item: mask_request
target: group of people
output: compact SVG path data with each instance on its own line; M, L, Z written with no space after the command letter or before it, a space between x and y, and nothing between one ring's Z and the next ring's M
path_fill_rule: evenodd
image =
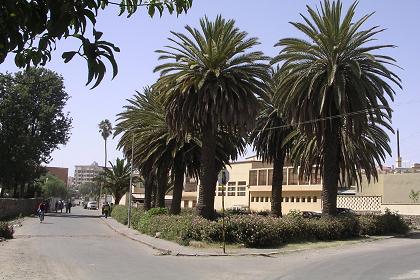
M66 213L71 213L71 209L73 205L72 205L71 201L66 202L66 203L62 200L55 202L55 211L57 214L58 210L62 213L64 206L66 210Z

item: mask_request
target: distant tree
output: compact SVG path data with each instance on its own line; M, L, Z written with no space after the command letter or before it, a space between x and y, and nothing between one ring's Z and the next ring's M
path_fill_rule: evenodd
M103 179L104 183L104 187L109 190L114 197L115 201L115 204L119 204L121 198L128 190L130 182L130 175L131 169L129 163L125 163L125 160L117 158L115 164L110 162L111 168L109 169L104 169L104 172L100 175Z
M68 191L64 182L57 177L50 173L46 173L48 174L42 176L38 179L38 183L41 188L43 196L44 198L56 197L64 199L68 197Z
M414 191L413 188L410 192L409 197L414 203L417 203L420 195L420 191Z
M82 183L78 188L78 190L82 198L88 197L90 199L97 200L97 199L99 196L100 189L99 185L93 182Z
M76 0L72 1L64 0L39 0L35 1L19 0L1 0L0 5L0 64L4 61L7 55L11 53L15 54L15 64L19 67L26 67L32 65L44 65L50 60L56 44L60 39L74 39L80 41L80 46L77 51L64 52L62 56L66 64L77 54L86 60L88 68L88 85L92 80L96 80L94 87L100 83L104 76L106 69L103 59L111 62L114 78L118 71L117 64L114 57L114 52L119 52L119 48L113 44L102 39L102 32L97 31L96 18L101 11L112 5L120 5L120 16L126 14L128 18L135 13L140 6L145 6L149 14L152 18L156 11L162 16L165 9L170 13L180 14L187 11L192 5L192 0L166 0L158 1L152 0L148 1L138 0L120 0L118 4L107 0Z
M66 144L69 138L72 119L63 110L69 97L64 89L63 78L53 71L41 68L31 68L15 74L0 74L0 183L14 196L34 195L30 192L36 179L45 172L41 165L49 162L51 153L60 145Z
M106 170L107 166L107 140L110 135L112 135L112 130L113 130L111 122L107 119L100 121L99 125L99 132L100 132L102 137L104 140L104 167ZM102 195L102 184L101 186L100 193L100 198Z

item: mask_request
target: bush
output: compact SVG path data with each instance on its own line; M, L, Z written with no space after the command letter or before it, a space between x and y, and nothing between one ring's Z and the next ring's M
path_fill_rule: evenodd
M6 222L4 222L0 221L0 237L2 237L6 239L11 239L13 238L14 230L12 226L11 226Z
M120 223L127 225L128 221L128 210L127 206L121 205L115 205L112 210L111 214L111 218L112 217Z
M267 217L256 214L244 215L229 214L225 219L226 233L226 242L243 244L247 247L263 247L274 246L290 242L296 242L326 240L337 240L357 237L361 234L376 235L395 233L404 233L408 232L408 226L398 214L388 212L383 215L371 216L340 215L336 217L322 217L318 219L305 219L297 211L282 218ZM186 245L192 240L207 242L221 242L223 234L222 220L210 221L198 216L193 211L186 211L179 215L169 215L166 208L155 208L145 212L133 208L132 217L132 227L145 234L155 236L158 231L161 238L174 241ZM126 224L127 206L116 206L112 214L117 220Z
M409 231L409 227L402 217L396 213L392 213L387 209L383 215L366 215L359 217L360 231L360 235L373 235L396 234L404 234Z

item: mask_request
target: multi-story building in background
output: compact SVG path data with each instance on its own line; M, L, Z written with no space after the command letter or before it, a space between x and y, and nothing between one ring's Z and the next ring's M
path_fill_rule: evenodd
M68 182L68 168L58 167L54 167L46 166L47 172L48 172L52 174L58 178L66 184L66 187L69 187Z
M74 189L74 177L72 176L68 176L68 179L67 184L68 188L73 189Z
M99 166L97 162L94 162L90 165L77 165L75 166L74 177L74 188L77 188L82 184L90 182L93 182L96 177L103 171L103 167Z

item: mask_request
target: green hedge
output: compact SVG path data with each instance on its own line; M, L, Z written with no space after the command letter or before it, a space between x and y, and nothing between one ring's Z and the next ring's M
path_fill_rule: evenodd
M398 214L387 213L383 215L369 216L342 215L331 218L324 217L317 219L306 219L293 213L282 218L277 218L253 214L247 215L228 215L225 220L226 230L226 241L230 243L243 244L247 247L265 247L278 245L291 242L336 240L353 238L363 235L381 235L395 233L406 233L409 229L407 225ZM168 215L167 209L157 208L144 212L133 208L132 217L132 227L140 232L153 236L159 231L161 238L175 241L181 244L187 244L192 240L208 242L222 242L222 220L210 221L200 217L190 211L184 212L180 215ZM112 216L122 223L127 224L127 207L119 206L114 209Z
M6 222L4 222L0 221L0 237L7 239L11 239L13 238L14 230L12 226L11 226Z

